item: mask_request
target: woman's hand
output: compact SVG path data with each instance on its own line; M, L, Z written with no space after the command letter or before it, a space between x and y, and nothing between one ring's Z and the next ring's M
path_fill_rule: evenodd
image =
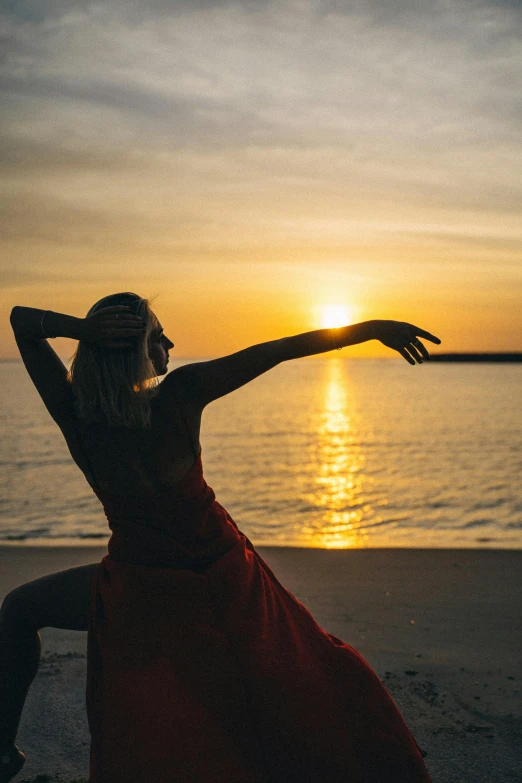
M130 307L121 305L103 308L81 320L79 339L88 342L99 343L106 347L113 348L132 347L135 343L127 339L141 337L145 334L145 324L144 320L133 314Z
M372 338L380 340L386 346L398 351L410 364L414 365L416 359L418 363L422 363L424 359L430 359L428 351L418 337L421 337L436 344L440 344L441 340L430 333L408 323L390 320L376 320L372 322L371 330Z

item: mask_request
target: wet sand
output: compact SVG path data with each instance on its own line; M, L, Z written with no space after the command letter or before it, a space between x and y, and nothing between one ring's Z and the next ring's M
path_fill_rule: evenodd
M522 711L521 696L522 626L520 622L522 551L385 549L361 550L329 550L257 547L280 581L309 609L322 627L357 648L377 672L400 708L419 745L429 753L425 761L435 783L522 783ZM80 783L88 780L89 735L85 714L86 633L45 629L42 633L44 648L42 663L27 702L17 742L29 758L17 781L28 783ZM2 597L15 586L49 572L99 560L106 549L90 547L0 547L0 593Z

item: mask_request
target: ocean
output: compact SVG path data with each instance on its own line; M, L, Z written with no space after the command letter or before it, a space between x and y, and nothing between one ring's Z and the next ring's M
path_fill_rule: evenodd
M359 359L330 356L284 363L235 392L208 405L203 415L201 442L205 477L240 529L257 545L333 548L397 547L522 549L522 364L425 364L412 367L402 359ZM20 360L0 362L0 418L2 426L0 492L0 542L18 544L101 544L107 537L107 524L100 504L71 458L59 430L46 411ZM192 360L171 361L171 369Z

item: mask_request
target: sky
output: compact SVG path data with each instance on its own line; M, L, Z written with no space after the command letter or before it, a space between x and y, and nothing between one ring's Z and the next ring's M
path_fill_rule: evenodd
M441 337L443 351L522 351L521 1L429 0L312 0L221 2L214 0L67 2L60 0L8 0L2 7L1 239L0 358L18 356L8 319L12 305L39 307L83 317L94 302L113 291L133 291L155 299L154 307L179 357L216 356L256 343L319 328L324 307L346 306L350 321L389 318L413 323ZM346 356L391 356L391 351L375 341L343 351ZM53 344L65 358L72 353L74 341L58 340Z

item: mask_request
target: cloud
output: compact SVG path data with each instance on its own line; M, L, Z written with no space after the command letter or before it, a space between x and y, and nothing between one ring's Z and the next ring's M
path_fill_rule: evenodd
M419 225L441 224L441 214L507 215L504 228L511 237L510 214L519 207L521 190L516 172L520 156L520 3L451 1L437 2L360 0L356 2L148 2L74 3L56 2L17 2L6 6L2 24L5 55L0 75L4 109L2 128L4 195L12 202L6 217L10 237L29 235L59 242L63 234L100 234L100 223L106 225L106 240L134 223L148 236L155 225L221 222L230 231L248 224L257 207L258 222L276 233L294 220L294 211L344 221L343 210L402 225L399 208L419 213ZM60 216L68 212L75 217L59 232Z

